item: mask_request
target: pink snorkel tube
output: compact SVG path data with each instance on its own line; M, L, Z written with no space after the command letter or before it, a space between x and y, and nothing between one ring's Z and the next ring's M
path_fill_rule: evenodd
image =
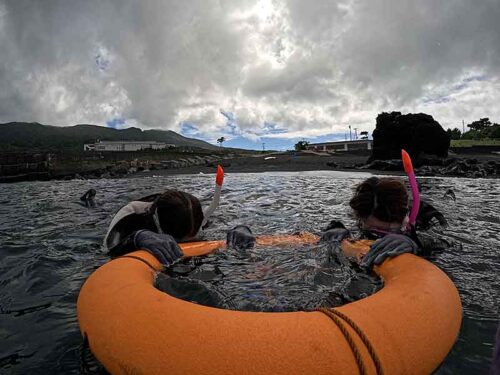
M420 195L418 189L416 178L413 168L411 159L409 155L406 151L402 149L401 154L402 152L402 159L405 172L408 176L413 200L412 205L411 211L409 217L409 227L414 226L416 221L420 206Z

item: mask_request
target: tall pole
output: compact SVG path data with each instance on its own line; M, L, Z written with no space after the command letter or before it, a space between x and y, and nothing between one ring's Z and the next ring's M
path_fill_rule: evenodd
M355 138L353 139L357 140L357 128L354 128L355 132Z
M466 132L465 131L464 120L462 120L462 124L463 130L462 134Z
M350 141L352 141L352 137L351 126L349 125L350 139Z
M262 143L262 149L264 153L265 150L265 142Z

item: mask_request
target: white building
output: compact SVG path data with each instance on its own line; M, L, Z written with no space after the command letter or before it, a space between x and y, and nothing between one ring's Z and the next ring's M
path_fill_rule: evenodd
M152 150L156 150L170 148L175 147L175 145L162 142L154 141L98 141L93 144L84 144L84 151L129 151Z
M307 150L321 151L325 152L329 151L338 152L346 151L363 150L371 150L372 148L373 140L355 140L351 141L341 141L331 142L315 143L311 143L306 146Z

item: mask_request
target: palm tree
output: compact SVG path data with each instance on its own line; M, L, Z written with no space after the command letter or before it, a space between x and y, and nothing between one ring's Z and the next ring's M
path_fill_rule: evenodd
M222 145L225 140L225 139L226 138L222 137L218 139L217 138L217 143L221 144L220 145L221 148L222 146Z

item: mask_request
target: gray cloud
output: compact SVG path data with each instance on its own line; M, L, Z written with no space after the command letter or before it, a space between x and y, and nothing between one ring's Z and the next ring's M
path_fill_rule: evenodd
M375 116L381 111L397 110L429 113L446 126L457 126L463 117L467 121L486 116L500 121L500 79L500 4L498 0L472 1L350 0L338 1L204 1L61 1L0 0L0 121L36 121L57 125L84 123L104 124L112 118L125 118L128 125L179 130L184 122L194 125L199 135L211 138L225 134L255 139L270 132L268 122L276 125L273 137L311 136L343 131L347 123L366 129L373 129ZM235 122L229 127L219 108L234 114Z

